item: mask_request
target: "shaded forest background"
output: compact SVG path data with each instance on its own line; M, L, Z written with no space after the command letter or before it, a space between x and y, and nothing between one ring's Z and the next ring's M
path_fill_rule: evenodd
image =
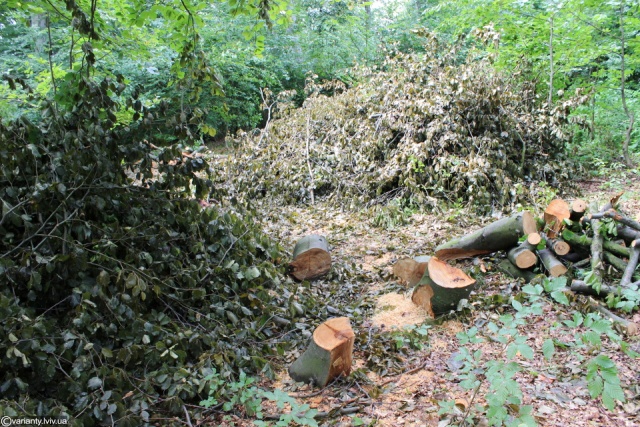
M236 387L254 392L245 373L273 377L285 353L306 343L311 325L329 314L321 291L308 291L284 276L286 252L257 226L257 213L240 186L238 194L219 184L221 172L193 153L212 147L225 148L232 163L236 146L250 134L262 141L254 129L268 127L277 117L297 123L297 137L309 132L309 118L300 107L317 103L319 95L349 105L347 91L357 87L370 103L378 97L368 82L393 94L437 75L442 85L418 93L435 96L444 87L453 101L434 116L443 136L458 99L476 99L458 91L458 72L466 72L478 97L488 86L487 108L509 101L514 108L500 119L476 110L472 119L506 126L492 133L512 138L501 165L521 178L548 180L547 185L561 185L582 171L536 157L530 175L525 175L526 147L552 159L571 160L592 174L609 175L621 170L635 171L640 144L636 121L640 92L640 3L636 1L395 1L383 2L233 0L213 3L195 0L40 0L32 1L0 0L0 198L3 204L0 225L0 409L3 415L65 416L80 425L136 425L181 415L186 407L209 397L208 405L229 410L241 403L250 417L257 409L239 399ZM412 172L403 178L420 183L433 166L407 154L392 160ZM396 177L390 184L366 189L362 203L395 188ZM487 189L489 178L475 204L483 214L495 198ZM385 342L379 341L368 362L374 370ZM501 151L485 128L471 139L485 136L489 147ZM392 143L411 128L389 128ZM381 149L373 153L375 162L384 162L388 153ZM413 111L412 93L406 92L408 111ZM521 107L517 94L528 94ZM446 167L440 174L457 175Z

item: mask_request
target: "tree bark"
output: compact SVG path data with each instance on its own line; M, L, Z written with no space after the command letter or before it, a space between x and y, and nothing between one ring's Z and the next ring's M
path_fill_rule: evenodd
M289 368L289 374L294 381L309 383L319 387L323 387L339 375L349 375L351 371L352 357L355 335L347 317L328 319L316 329L307 349Z
M631 255L628 262L620 283L620 286L625 287L629 287L633 277L633 275L637 267L640 256L640 245L634 245L631 251Z
M623 239L626 243L630 244L632 241L640 238L640 232L633 229L623 224L617 224L616 229L617 235Z
M591 225L594 235L591 244L591 269L597 283L601 285L603 282L603 274L604 268L603 259L603 245L604 239L600 232L600 220L592 220Z
M502 271L512 277L516 279L523 278L526 284L532 280L532 279L536 277L536 274L528 270L522 270L515 266L512 262L507 259L505 259L498 264L498 269Z
M571 291L578 293L589 295L602 297L606 297L607 295L612 294L619 296L621 295L620 289L602 284L600 288L600 292L590 286L586 282L579 280L573 280L570 287Z
M620 90L622 103L624 112L628 119L628 125L624 141L623 142L623 155L625 163L629 167L633 167L633 162L629 154L629 145L634 126L635 116L629 109L626 100L626 95L625 84L626 80L625 59L625 42L624 19L624 9L625 3L623 0L620 4L619 22L621 49L621 71Z
M432 257L427 264L424 274L419 282L414 289L412 296L412 301L417 305L423 308L430 316L434 317L440 314L446 313L456 308L459 301L468 297L476 282L461 270L446 263L435 257Z
M532 215L528 212L524 211L497 221L486 226L470 234L452 240L443 244L436 248L436 256L442 260L448 260L473 257L473 256L491 253L496 251L509 249L517 245L520 237L537 231L536 222Z
M606 262L610 264L617 270L621 272L626 271L627 265L624 261L611 253L606 251L603 253L603 257ZM640 280L640 273L634 272L631 279L635 281Z
M567 273L567 267L565 267L563 263L558 260L549 249L543 249L538 251L538 255L542 264L552 277L558 277L562 276Z
M585 235L579 235L569 230L564 230L562 234L563 239L571 245L586 247L590 247L592 245L593 239ZM603 240L603 246L604 250L608 251L622 257L629 257L630 253L629 249L623 246L607 240Z
M326 239L322 236L318 235L309 235L300 239L295 246L293 254L293 261L289 264L292 276L300 281L314 279L325 275L331 269L331 257L329 253Z

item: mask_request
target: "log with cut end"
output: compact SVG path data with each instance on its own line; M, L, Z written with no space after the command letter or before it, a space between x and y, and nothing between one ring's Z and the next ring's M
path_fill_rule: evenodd
M521 278L527 283L534 279L537 275L531 271L527 270L522 270L515 266L512 262L507 259L503 259L498 265L498 269L502 271L512 277L516 279Z
M331 257L329 253L326 239L322 236L318 235L309 235L300 239L295 246L293 254L293 261L289 264L292 276L301 281L314 279L322 276L329 272L331 265Z
M529 212L525 211L509 217L504 218L490 224L470 234L449 241L436 248L436 256L442 260L448 260L464 258L469 258L478 255L486 254L502 250L507 250L517 245L520 238L524 235L528 235L537 231L536 222L533 216Z
M542 241L542 237L540 233L536 232L534 233L529 233L526 240L530 245L536 246Z
M566 255L571 251L571 247L568 243L563 240L559 239L547 239L547 247L553 251L557 255L562 256Z
M568 204L562 199L554 199L547 207L544 212L544 218L545 226L547 229L547 233L550 238L555 238L563 226L563 222L570 217L570 209Z
M545 268L552 277L558 277L567 273L567 269L561 261L559 261L549 249L538 250L538 255L541 261Z
M294 381L309 383L319 387L323 387L339 375L347 376L351 373L352 357L355 335L347 317L331 318L319 326L314 332L311 340L307 349L289 368L289 374Z
M596 284L601 285L603 282L604 265L603 260L603 250L604 238L600 232L600 221L598 220L592 219L591 224L594 236L591 243L591 270Z
M525 269L529 268L533 266L537 263L537 257L535 253L536 247L525 240L518 246L508 251L507 256L508 260L516 266L521 269Z
M417 256L419 257L411 258L407 257L399 260L394 264L393 269L394 275L410 286L416 285L422 279L428 263L431 258L430 256Z
M427 264L424 274L419 282L415 287L412 296L412 301L417 305L423 308L427 313L433 317L437 315L445 313L456 308L460 300L468 298L471 291L476 282L461 270L435 257L431 257Z
M586 202L580 199L576 199L571 203L570 210L570 220L575 222L580 220L584 216L587 207Z

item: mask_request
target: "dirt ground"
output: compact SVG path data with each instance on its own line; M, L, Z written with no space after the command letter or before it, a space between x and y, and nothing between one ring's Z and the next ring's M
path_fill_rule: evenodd
M437 426L458 425L453 418L438 414L440 401L454 400L460 414L476 414L475 425L489 425L475 405L483 405L489 392L485 383L476 390L469 391L460 386L460 363L456 359L460 346L457 334L496 319L505 311L505 305L486 306L487 295L507 295L517 292L521 285L493 270L489 256L483 261L488 269L481 285L472 295L467 314L430 325L421 349L410 350L401 357L404 373L382 376L366 368L362 351L355 347L354 370L361 374L347 380L341 380L320 390L294 383L283 371L277 381L260 384L266 389L279 388L328 416L317 421L320 425ZM372 211L340 212L327 205L285 207L275 212L266 203L262 224L267 233L291 249L299 237L313 233L324 235L330 244L335 270L354 265L358 274L366 283L367 297L375 302L375 308L361 324L353 324L356 333L366 333L367 329L391 331L422 324L427 320L425 313L411 302L409 290L400 288L391 273L392 264L404 256L431 255L435 247L449 238L474 229L492 218L476 218L462 210L453 210L437 214L412 214L404 224L384 228L372 226ZM590 398L580 360L568 351L558 351L550 361L542 356L542 344L549 336L560 341L568 339L556 325L569 317L578 308L547 303L540 315L529 317L527 325L518 329L537 356L529 360L517 356L518 362L525 368L515 376L522 391L523 404L532 406L534 419L541 426L640 426L640 375L637 368L639 362L620 351L619 346L605 339L600 351L616 362L627 403L618 403L614 411L606 410L599 400ZM625 190L620 207L630 216L640 219L640 180L637 176L612 181L594 180L580 183L580 198L603 203L615 192ZM487 338L483 343L468 345L473 351L479 350L482 360L506 360L504 344ZM477 268L477 260L458 263L465 270ZM231 417L229 425L251 425L250 421ZM640 352L638 337L626 337L632 348ZM640 313L620 315L640 324ZM282 411L272 406L265 409L265 413ZM327 280L340 280L340 273ZM514 404L509 410L518 411Z

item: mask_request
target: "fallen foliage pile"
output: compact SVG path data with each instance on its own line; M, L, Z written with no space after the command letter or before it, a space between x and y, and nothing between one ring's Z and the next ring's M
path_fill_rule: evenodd
M532 84L519 84L517 78L496 71L488 58L474 59L470 54L464 63L457 63L458 53L455 49L445 55L395 54L389 57L381 69L356 68L353 73L361 84L351 88L335 82L308 85L309 96L301 108L285 110L281 117L268 124L262 132L241 135L237 141L240 150L226 164L229 187L252 198L261 196L280 197L287 203L313 202L314 198L326 198L344 205L382 202L395 197L420 205L434 205L443 199L462 204L470 203L483 213L512 206L515 202L523 201L540 181L556 186L575 176L576 167L565 156L564 147L567 137L563 129L570 108L578 102L577 98L550 109L540 102ZM437 46L432 42L431 50L437 53Z

